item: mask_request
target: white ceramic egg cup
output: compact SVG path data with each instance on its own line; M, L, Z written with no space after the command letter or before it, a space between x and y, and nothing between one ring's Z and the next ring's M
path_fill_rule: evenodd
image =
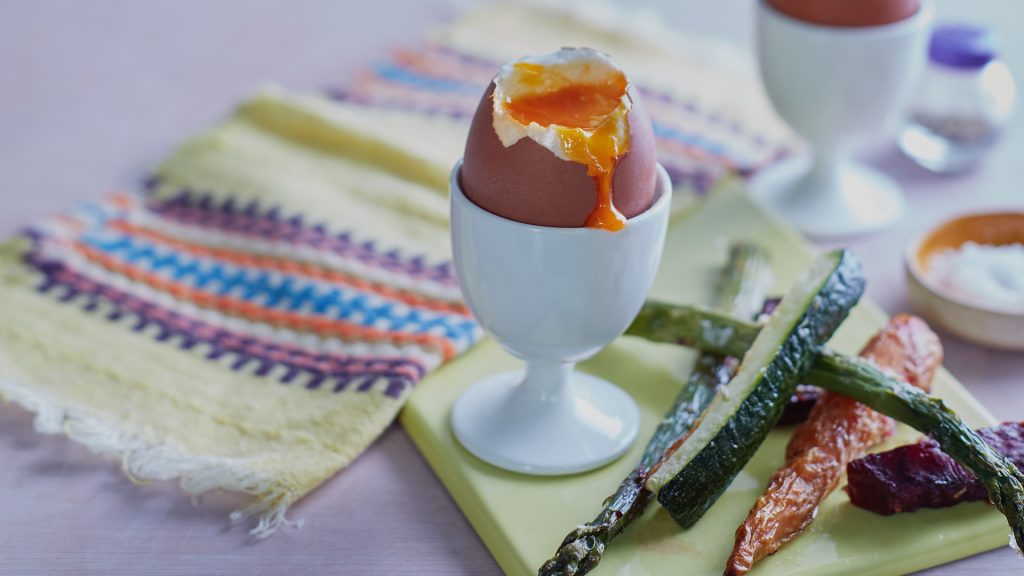
M848 158L849 148L860 139L877 134L892 120L909 95L924 64L933 12L931 1L923 0L916 14L895 23L868 27L832 27L799 21L776 11L766 0L759 0L757 12L758 47L761 76L770 99L779 115L811 144L812 158L800 157L782 162L763 171L749 183L752 196L805 233L816 237L841 237L866 233L894 223L902 214L905 202L897 183L884 174Z
M574 371L574 364L592 356L622 333L640 310L658 269L670 213L671 186L667 173L658 165L656 200L647 211L628 220L624 229L615 233L593 228L561 228L530 225L502 218L477 206L463 194L459 182L460 161L453 170L450 182L452 237L456 272L468 305L487 333L511 354L525 361L525 370L488 375L465 390L452 407L451 424L456 438L470 453L497 467L527 474L554 475L574 473L596 468L621 456L636 439L640 414L634 400L620 388L598 377Z

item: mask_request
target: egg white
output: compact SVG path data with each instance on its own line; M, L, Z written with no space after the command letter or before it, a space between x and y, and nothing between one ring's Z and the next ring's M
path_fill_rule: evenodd
M558 89L561 85L580 84L596 84L614 74L621 74L622 70L608 55L590 48L564 48L546 55L525 57L505 64L494 79L495 87L493 94L493 127L503 145L508 148L523 138L528 138L544 147L563 160L573 161L565 154L563 133L567 130L580 131L585 137L592 133L588 130L553 125L543 126L535 122L525 124L508 114L503 104L537 89L520 81L522 72L515 65L522 62L543 66L552 72L549 84L543 87L547 90ZM622 124L615 130L628 133L627 114L632 104L630 97L624 91L619 106L607 117Z

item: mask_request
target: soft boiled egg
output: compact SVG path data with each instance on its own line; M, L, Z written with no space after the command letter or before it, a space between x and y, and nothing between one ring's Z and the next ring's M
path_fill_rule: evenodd
M605 54L588 48L566 48L551 54L520 59L503 66L484 95L471 123L459 181L467 197L480 207L502 217L528 224L557 227L593 227L614 231L622 228L628 219L647 210L653 204L656 180L656 154L652 126L624 72Z

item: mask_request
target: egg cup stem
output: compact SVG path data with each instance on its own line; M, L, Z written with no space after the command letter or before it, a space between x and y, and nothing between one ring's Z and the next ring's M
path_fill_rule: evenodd
M750 184L751 194L762 204L781 216L806 234L818 238L851 236L866 233L892 224L902 216L905 204L901 188L894 180L880 171L838 155L830 154L820 161L817 153L811 163L808 158L796 158L781 162L758 175Z
M525 362L525 372L522 385L525 393L533 395L542 401L557 401L571 392L569 388L570 378L576 363L545 360L534 360Z

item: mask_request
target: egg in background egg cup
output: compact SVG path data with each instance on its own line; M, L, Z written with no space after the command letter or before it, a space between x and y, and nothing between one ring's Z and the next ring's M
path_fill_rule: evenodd
M624 229L614 232L593 228L562 228L531 225L507 219L480 208L464 194L459 181L461 162L454 167L450 181L452 239L456 272L468 305L486 332L511 354L525 361L525 370L489 375L467 388L452 406L451 423L455 436L466 450L492 465L516 472L539 475L569 474L597 468L621 456L635 441L640 421L638 408L629 394L606 380L574 370L575 364L596 354L625 330L641 308L656 275L663 248L670 212L671 184L665 169L658 164L655 199L649 209L628 220Z

